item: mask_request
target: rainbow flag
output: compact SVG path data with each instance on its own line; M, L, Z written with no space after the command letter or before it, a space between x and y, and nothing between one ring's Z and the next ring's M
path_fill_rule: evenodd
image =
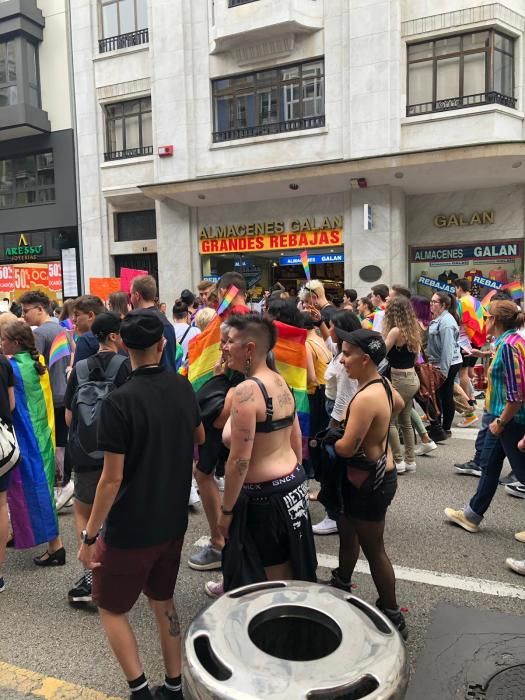
M483 308L486 309L492 298L496 293L496 290L492 289L494 290L490 290L480 302Z
M58 361L65 358L69 358L71 354L71 351L67 334L64 330L55 337L51 345L49 355L49 370Z
M524 289L522 283L519 281L514 281L503 286L501 289L510 293L514 301L518 301L519 299L523 299L524 295Z
M38 375L35 370L34 361L28 352L21 352L9 359L14 371L16 407L13 416L13 423L21 453L21 460L18 466L13 470L8 495L8 500L16 549L27 549L54 539L58 534L58 525L54 497L55 469L55 434L54 411L48 371L43 375ZM44 365L44 360L40 356L40 362Z
M220 305L217 310L217 314L220 316L224 313L231 304L236 295L238 294L239 290L235 285L231 285L228 289Z
M309 412L309 404L307 392L306 348L305 344L307 331L278 321L274 321L278 334L278 339L274 351L277 369L293 392L296 403L296 407L303 436L309 436L310 423Z
M460 321L464 328L467 336L473 346L480 347L486 342L486 336L485 323L483 315L484 311L481 302L470 294L464 296L457 301L457 309Z
M310 282L311 278L311 274L309 266L308 252L305 250L300 253L301 261L308 282Z
M221 354L220 345L220 332L221 318L217 314L202 333L194 337L189 341L187 354L188 360L188 378L192 385L196 392L208 381L213 377L213 372L215 365L219 362Z

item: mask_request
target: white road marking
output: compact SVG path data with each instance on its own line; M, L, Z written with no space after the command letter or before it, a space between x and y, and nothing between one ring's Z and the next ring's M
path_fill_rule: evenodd
M525 588L517 585L504 583L496 581L455 575L441 572L398 566L394 566L396 578L401 580L446 588L471 592L499 597L505 597L525 600ZM317 558L320 567L332 569L338 567L338 558L332 555L318 554ZM357 573L370 574L370 570L367 561L358 559L355 570ZM194 543L194 547L202 547L209 543L209 537L202 537Z
M456 428L452 427L452 436L453 438L466 440L475 441L477 437L478 432L478 428Z

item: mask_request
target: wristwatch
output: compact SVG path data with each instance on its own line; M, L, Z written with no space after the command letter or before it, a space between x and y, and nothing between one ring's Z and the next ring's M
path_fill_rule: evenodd
M498 425L499 426L503 428L504 427L508 424L506 423L508 422L501 420L501 418L496 418L496 422Z
M222 504L220 508L222 513L223 514L229 516L233 515L234 512L232 508L232 510L226 510Z
M81 541L88 546L94 545L99 536L99 535L98 531L97 534L93 537L89 537L87 531L88 530L83 529L80 536L81 537Z

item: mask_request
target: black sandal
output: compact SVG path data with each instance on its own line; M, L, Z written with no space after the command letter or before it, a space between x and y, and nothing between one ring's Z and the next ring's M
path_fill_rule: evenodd
M47 550L41 555L33 558L34 564L41 567L62 566L66 564L66 554L65 549L66 548L62 547L53 553L51 553Z

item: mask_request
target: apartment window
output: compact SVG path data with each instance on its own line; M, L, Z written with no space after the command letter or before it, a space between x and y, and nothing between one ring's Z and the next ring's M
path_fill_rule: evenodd
M155 210L147 210L143 211L139 211L119 213L116 216L116 241L124 242L153 239L156 239L156 219Z
M52 151L40 154L34 154L7 160L0 160L0 209L5 208L20 207L55 202L54 160Z
M325 125L324 104L324 59L245 74L233 77L214 80L212 84L214 107L214 126L213 141L219 142L243 138L319 127Z
M407 116L436 112L484 104L501 104L515 109L517 100L514 96L514 40L494 30L488 30L463 34L415 44L408 46L408 91Z
M12 40L0 42L0 107L5 106L13 105L18 103L17 75L16 62L16 52L15 41Z
M106 127L106 145L105 160L115 160L153 154L152 137L152 126L151 97L105 105Z
M100 0L101 39L99 41L99 52L101 53L146 43L149 41L147 9L147 0Z

